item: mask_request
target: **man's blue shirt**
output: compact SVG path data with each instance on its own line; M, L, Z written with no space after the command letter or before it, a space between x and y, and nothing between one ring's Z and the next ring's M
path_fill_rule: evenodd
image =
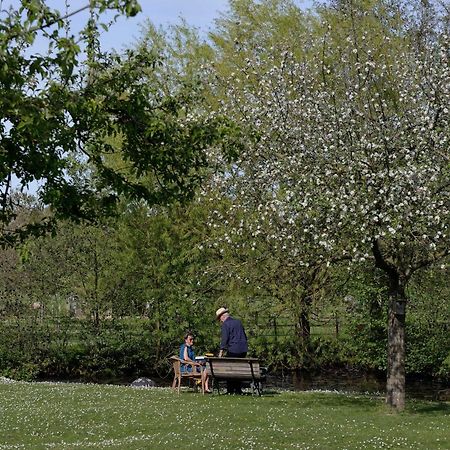
M243 326L241 321L230 316L222 323L221 334L221 341L220 348L223 350L227 350L228 353L238 354L241 353L246 353L248 350L247 337Z

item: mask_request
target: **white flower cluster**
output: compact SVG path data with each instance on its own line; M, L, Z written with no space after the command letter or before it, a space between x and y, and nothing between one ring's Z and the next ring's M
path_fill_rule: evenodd
M227 166L212 180L211 190L230 200L229 210L211 218L210 226L221 225L228 218L230 226L220 245L238 242L255 250L261 237L274 243L275 247L300 258L300 264L307 264L312 251L317 262L341 255L360 261L369 258L374 239L383 239L386 248L402 264L413 265L419 257L433 257L448 248L450 217L450 113L450 68L449 45L445 35L438 36L423 50L406 39L400 45L397 36L385 36L381 50L367 30L357 43L352 34L338 44L323 50L323 40L317 39L314 56L304 48L303 56L266 52L267 58L247 58L244 70L229 77L222 112L236 120L249 135L245 148L233 166ZM243 243L241 236L248 236L248 243Z

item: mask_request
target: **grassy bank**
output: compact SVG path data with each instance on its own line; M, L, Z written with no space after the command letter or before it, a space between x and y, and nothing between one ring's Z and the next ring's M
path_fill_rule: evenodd
M131 449L257 449L379 449L450 449L450 404L411 401L403 414L389 414L381 398L318 392L269 392L264 397L201 395L186 390L179 396L166 388L136 389L128 387L72 384L20 383L0 383L0 449L79 449L102 448Z

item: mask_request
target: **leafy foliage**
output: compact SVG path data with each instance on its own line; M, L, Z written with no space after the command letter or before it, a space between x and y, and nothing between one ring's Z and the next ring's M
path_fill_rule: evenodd
M1 34L0 43L1 66L0 77L2 119L0 123L1 143L1 199L0 222L2 226L1 245L10 245L30 233L52 228L56 218L92 219L113 212L121 195L134 199L142 198L151 204L164 204L175 198L182 200L191 197L207 166L206 149L224 140L233 126L219 117L208 120L199 107L200 98L198 85L183 86L179 84L169 91L165 88L171 82L155 75L163 61L150 49L142 47L123 56L103 54L98 47L96 22L106 9L117 9L120 13L134 15L140 10L136 0L90 2L91 18L81 32L78 40L65 34L70 19L47 7L43 1L22 2L21 8L1 12L0 27L8 31ZM44 204L50 206L55 214L49 219L19 226L16 221L18 204L11 191L15 179L24 188L34 181L39 183L39 196ZM45 56L33 52L33 45L39 36L47 43L49 51ZM109 163L113 154L119 154L124 165L119 168ZM225 153L233 154L233 146L229 140Z

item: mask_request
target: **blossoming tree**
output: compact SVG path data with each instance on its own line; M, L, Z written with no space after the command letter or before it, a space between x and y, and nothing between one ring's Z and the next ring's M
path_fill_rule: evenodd
M400 3L380 1L363 2L341 1L318 10L320 21L310 21L310 32L302 36L303 56L287 51L281 55L278 47L261 58L264 49L255 49L245 68L227 79L227 93L224 108L243 125L249 136L246 148L236 163L226 168L222 177L217 177L215 183L234 200L228 212L230 217L244 216L239 223L256 234L261 233L261 223L272 223L272 232L265 232L265 236L297 261L299 270L311 264L331 263L336 260L371 261L385 273L389 295L387 404L401 411L405 403L405 320L408 282L418 269L441 262L449 253L448 237L450 198L450 155L449 146L450 64L448 24L443 13L428 3L410 11Z

